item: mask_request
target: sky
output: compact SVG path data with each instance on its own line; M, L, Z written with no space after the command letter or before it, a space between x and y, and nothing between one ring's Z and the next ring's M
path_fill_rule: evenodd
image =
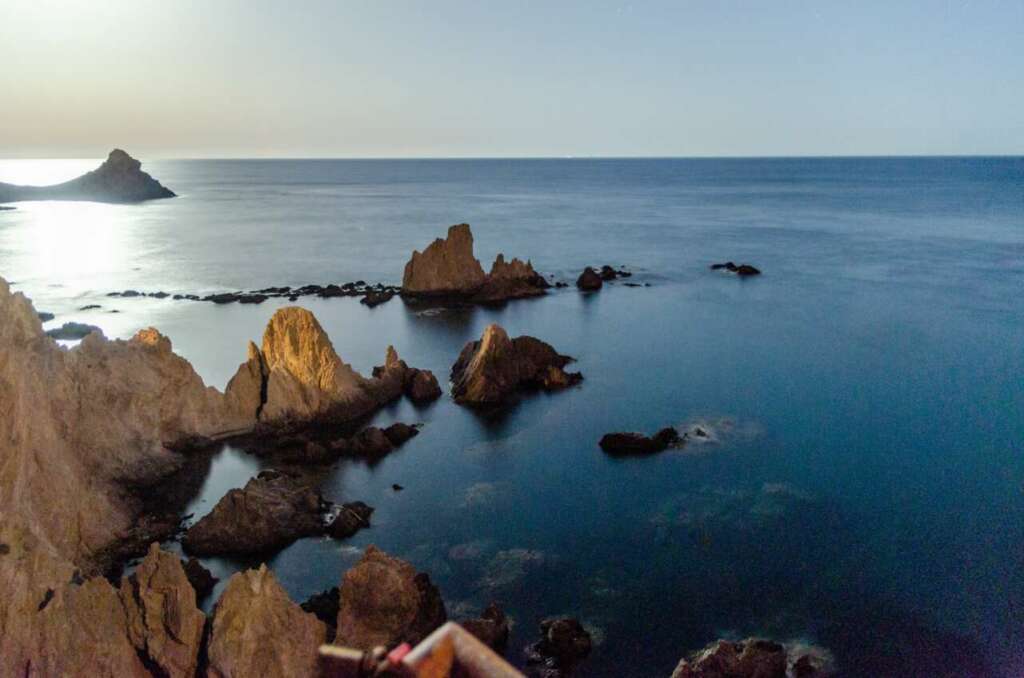
M637 3L497 1L346 2L234 0L0 0L0 157L102 157L116 145L141 158L206 157L452 157L890 155L1024 154L1024 0L899 2L685 1Z

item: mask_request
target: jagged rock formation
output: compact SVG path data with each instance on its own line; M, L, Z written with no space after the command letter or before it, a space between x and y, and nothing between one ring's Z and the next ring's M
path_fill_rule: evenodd
M719 640L688 658L682 659L672 674L672 678L786 678L790 676L797 678L824 678L832 673L831 658L828 653L818 648L801 645L788 646L765 639L750 638L739 642Z
M336 644L367 650L379 645L389 648L401 642L418 643L447 620L444 603L437 589L426 574L417 572L411 564L389 555L372 545L367 547L362 559L344 575L340 588L340 610L338 614Z
M404 373L402 388L406 396L416 403L423 403L433 401L440 397L442 393L439 383L434 374L428 370L408 367L404 361L400 360L393 346L388 346L385 365L375 367L372 374L377 379L386 377L389 372L396 374Z
M121 580L120 596L125 609L128 633L134 646L146 657L149 663L156 666L168 676L195 676L206 617L196 606L196 593L191 585L180 560L176 555L162 551L155 542L134 574Z
M437 239L422 252L414 251L404 270L402 294L407 297L449 298L481 303L494 302L543 294L549 285L545 279L535 272L530 262L522 262L518 258L506 263L503 254L499 254L493 264L490 273L486 274L473 253L473 238L469 224L459 224L449 227L446 239Z
M556 390L578 383L583 377L578 373L566 373L563 368L574 359L559 354L549 345L533 337L523 336L511 340L500 325L492 324L486 328L480 341L467 343L453 367L451 374L452 392L457 402L465 404L490 405L501 403L518 390L529 387Z
M209 643L207 677L214 678L260 676L268 678L317 675L317 650L326 640L326 625L291 600L265 564L258 569L236 573L230 579L214 610Z
M252 411L260 423L272 427L285 428L317 421L347 421L367 414L378 407L401 396L410 377L410 369L390 346L385 365L375 369L373 378L367 379L341 360L327 335L311 312L299 307L284 307L274 313L264 333L261 350L250 344L248 359L229 384L227 390L230 396L250 405L256 404Z
M275 470L266 470L248 481L244 488L231 490L218 501L213 510L188 529L181 542L188 553L203 556L230 554L237 555L266 553L284 547L299 538L323 533L326 506L318 493L302 481Z
M141 163L120 149L113 149L99 168L67 182L50 186L22 186L0 183L0 202L36 200L84 200L102 202L127 203L155 199L175 197L174 193L163 186L148 174L141 171Z

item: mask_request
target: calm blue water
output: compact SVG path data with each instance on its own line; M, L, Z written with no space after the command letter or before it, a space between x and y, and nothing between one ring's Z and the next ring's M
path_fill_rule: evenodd
M112 337L157 325L210 383L222 388L276 306L243 307L104 297L112 289L199 292L362 279L398 283L407 256L459 221L471 222L484 265L498 252L530 258L538 269L571 281L585 264L627 265L648 288L609 287L590 297L570 289L500 308L421 314L395 300L372 311L349 299L302 300L324 324L342 357L367 373L392 342L406 361L446 376L461 347L491 322L541 338L579 359L584 385L570 392L526 398L504 418L485 420L445 399L421 410L402 402L376 419L425 422L422 434L376 467L344 462L324 478L325 496L375 505L374 526L348 542L303 539L271 561L295 600L335 584L367 543L375 543L431 573L456 617L498 599L517 622L508 657L518 663L542 616L574 613L601 641L581 673L595 676L667 675L680 657L718 637L758 634L819 644L831 650L844 675L1024 675L1024 158L924 159L327 161L165 161L143 165L181 197L139 206L28 202L0 215L0 272L58 318L99 324ZM648 430L698 420L714 427L721 441L648 459L619 461L606 458L595 443L608 430ZM229 488L243 485L261 464L242 450L227 449L213 459L210 476L190 508L202 515ZM726 259L757 264L766 274L743 281L706 268ZM17 181L29 165L0 161L0 181ZM53 162L50 173L73 175L95 163ZM245 564L212 561L221 575Z

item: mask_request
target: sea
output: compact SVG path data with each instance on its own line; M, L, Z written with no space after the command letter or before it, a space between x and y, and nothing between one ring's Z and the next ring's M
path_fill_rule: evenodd
M1024 676L1024 158L1014 157L862 158L344 160L143 160L144 168L179 197L132 205L27 201L0 213L0 274L54 317L47 329L72 321L97 325L112 339L157 326L209 384L222 389L283 299L243 307L168 299L108 297L113 290L191 294L354 281L400 284L405 261L456 223L469 222L485 269L498 253L531 260L537 270L570 286L498 307L423 309L395 299L371 310L352 298L298 300L316 315L342 358L367 375L391 343L410 365L433 370L444 384L461 349L491 323L542 339L575 359L585 381L566 392L524 395L505 411L484 414L456 405L448 396L421 408L403 400L377 413L372 424L423 423L421 434L375 465L342 460L322 476L324 497L375 506L371 527L346 541L308 538L258 560L205 559L220 581L208 610L232 573L266 560L296 602L335 585L371 543L427 572L443 594L450 619L469 617L496 600L514 621L506 657L519 667L545 616L575 615L592 634L595 649L577 671L582 676L668 676L680 659L719 638L765 637L824 648L840 676ZM185 510L197 519L269 463L229 443L208 456ZM669 425L706 431L708 437L646 458L611 459L597 445L607 431L654 431ZM0 161L0 182L43 184L69 179L100 164L100 159ZM584 266L604 264L628 269L634 276L587 295L572 285ZM723 261L754 264L764 274L744 279L708 266Z

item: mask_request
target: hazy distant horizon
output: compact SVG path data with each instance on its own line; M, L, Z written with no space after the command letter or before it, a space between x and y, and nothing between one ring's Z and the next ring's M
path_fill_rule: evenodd
M967 156L1024 155L1024 0L976 2L829 3L651 2L636 5L575 0L555 5L491 5L465 2L344 4L312 0L297 6L264 0L196 4L119 0L101 3L6 0L0 28L0 91L5 92L0 158L97 158L117 146L140 158L271 158L738 157Z

